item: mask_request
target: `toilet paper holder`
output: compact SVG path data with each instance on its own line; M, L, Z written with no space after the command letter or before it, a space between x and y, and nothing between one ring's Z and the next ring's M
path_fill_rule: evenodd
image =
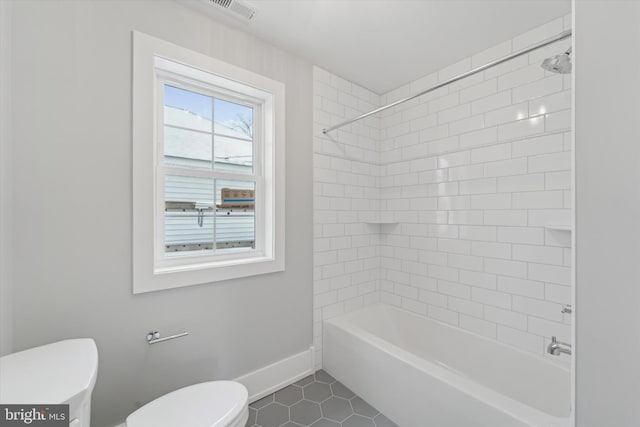
M186 336L190 333L186 332L184 332L169 336L162 338L161 339L160 332L158 331L153 330L155 331L151 331L146 335L146 339L149 345L150 344L155 344L166 341Z

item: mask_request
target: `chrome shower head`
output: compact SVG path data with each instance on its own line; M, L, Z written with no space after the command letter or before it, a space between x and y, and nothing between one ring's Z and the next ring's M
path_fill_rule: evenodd
M571 46L565 53L548 58L543 61L541 65L542 68L551 72L563 74L571 73L572 69L572 65L570 56L572 51Z

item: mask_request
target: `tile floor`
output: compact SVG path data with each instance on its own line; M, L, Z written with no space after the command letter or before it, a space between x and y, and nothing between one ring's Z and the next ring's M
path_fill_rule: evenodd
M321 369L314 374L303 379L249 405L249 419L245 427L298 427L302 426L325 427L397 427L396 425L354 393Z

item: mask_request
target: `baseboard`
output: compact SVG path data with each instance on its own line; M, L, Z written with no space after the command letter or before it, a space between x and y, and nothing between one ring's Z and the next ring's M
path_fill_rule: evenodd
M295 382L315 372L315 351L313 346L307 350L284 359L239 377L233 380L243 384L248 389L249 395L249 402L253 402ZM126 427L125 423L113 427Z
M315 369L315 351L313 346L307 350L276 362L237 378L233 381L241 382L248 389L250 402L255 401L291 384L296 381L314 373Z

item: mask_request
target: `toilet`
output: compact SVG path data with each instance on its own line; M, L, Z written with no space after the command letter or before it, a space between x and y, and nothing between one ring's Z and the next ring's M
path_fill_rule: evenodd
M90 427L91 398L98 371L98 354L95 342L91 339L71 339L33 348L0 357L0 404L44 403L51 404L69 404L69 425L75 427ZM166 394L146 404L128 416L126 422L126 427L244 427L248 419L248 391L242 384L231 381L211 381L188 386Z
M98 353L94 340L86 339L70 339L17 352L0 357L0 404L69 404L69 427L90 427L91 398L97 375L98 365Z
M148 403L128 416L126 420L126 427L244 427L248 419L248 391L242 384L231 381L211 381L188 386L166 394Z

